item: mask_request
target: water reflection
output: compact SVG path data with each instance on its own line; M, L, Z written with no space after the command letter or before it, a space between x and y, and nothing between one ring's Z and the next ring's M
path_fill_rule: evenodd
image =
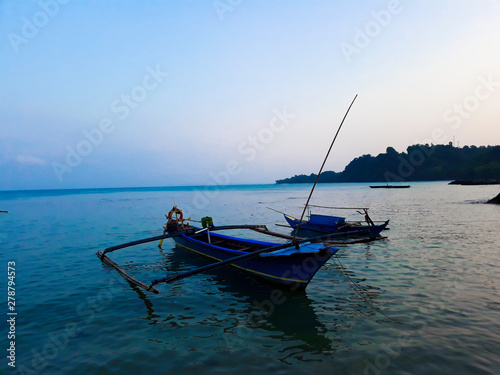
M200 351L217 353L228 351L243 354L250 347L272 352L275 359L287 364L319 360L325 356L343 355L354 347L368 344L371 339L356 334L360 328L370 332L373 316L378 316L377 321L391 321L376 311L384 307L377 304L382 292L378 285L370 285L373 280L367 265L373 262L370 255L384 247L370 243L354 245L341 245L340 260L334 258L323 267L306 291L293 291L257 279L231 267L220 268L177 283L162 286L158 296L133 288L145 305L147 313L143 317L153 329L148 340L166 347L190 347ZM162 250L162 260L152 268L163 276L185 271L211 263L205 257L176 248Z
M314 301L310 299L305 291L290 291L285 287L281 287L255 279L229 266L221 269L208 272L207 277L204 281L209 280L209 285L205 282L196 286L204 289L200 293L223 295L224 302L219 306L211 307L212 312L203 306L205 316L202 324L216 325L223 328L224 339L229 349L239 346L256 333L262 336L262 329L267 338L284 342L288 342L295 347L308 352L322 352L331 350L332 342L325 333L333 331L320 321L316 313ZM178 248L162 251L164 258L163 264L166 274L172 274L185 271L187 267L192 268L209 264L205 258ZM155 310L152 301L148 298L148 294L138 288L133 288L144 303L147 311L146 319L153 325L164 325L168 321L168 326L172 327L175 321L180 321L187 316L174 317L171 310L164 314ZM165 295L164 288L172 288L173 285L167 285L160 289L160 295ZM190 308L185 306L185 311L180 314L185 315ZM217 313L215 317L213 309Z

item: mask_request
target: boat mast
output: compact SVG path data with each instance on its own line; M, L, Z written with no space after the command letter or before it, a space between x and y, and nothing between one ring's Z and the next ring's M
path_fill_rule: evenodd
M295 231L292 241L292 243L296 243L296 237L300 226L302 222L310 200L320 176L334 144L340 131L347 116L358 95L356 94L350 105L347 110L339 126L331 144L325 157L312 188L305 205L300 219Z

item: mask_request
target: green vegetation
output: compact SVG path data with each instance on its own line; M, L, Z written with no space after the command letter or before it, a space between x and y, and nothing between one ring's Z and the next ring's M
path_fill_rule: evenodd
M449 180L462 179L500 179L500 146L465 146L461 148L455 147L451 144L445 145L417 145L409 146L405 152L399 153L392 147L387 148L386 153L382 153L376 156L366 155L356 158L349 163L343 172L326 171L320 175L319 182L325 183L338 182L381 182L414 181ZM290 183L313 183L317 177L315 173L310 175L300 175L275 181L277 184Z

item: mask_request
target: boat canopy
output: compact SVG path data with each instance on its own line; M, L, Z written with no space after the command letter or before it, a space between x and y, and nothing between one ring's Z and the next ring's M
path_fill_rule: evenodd
M345 224L345 218L341 217L332 216L315 214L311 214L308 222L309 224L322 225L334 226L343 225Z

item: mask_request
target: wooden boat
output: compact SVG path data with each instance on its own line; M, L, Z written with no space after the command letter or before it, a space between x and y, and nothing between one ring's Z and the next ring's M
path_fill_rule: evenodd
M346 222L346 219L342 217L314 214L309 214L309 220L305 221L298 225L300 220L293 217L287 214L284 214L284 218L292 228L297 229L299 226L299 231L309 231L323 233L338 233L362 235L376 236L387 227L389 220L380 225L363 225L360 223L352 223Z
M295 234L289 243L282 244L232 237L213 232L214 230L242 228L257 229L262 233L271 234L264 226L247 226L213 227L212 219L207 217L202 219L202 225L206 228L198 229L186 224L181 211L175 205L167 217L168 221L163 235L130 242L125 244L110 247L101 252L96 252L99 259L115 268L122 276L132 283L154 293L158 293L154 286L160 283L168 283L226 265L231 265L260 278L280 284L290 286L292 290L305 288L324 263L339 250L327 242L322 243L317 238L315 242L299 239ZM149 285L138 280L109 258L106 254L113 251L153 241L160 240L159 248L165 238L172 238L178 247L189 250L218 261L218 262L173 276L169 276L152 281ZM318 178L339 132L350 109L356 98L356 94L342 121L332 142L319 173ZM317 178L305 205L304 212L307 207L317 182Z
M97 251L97 256L104 262L113 267L125 278L131 283L154 293L158 293L154 286L161 283L168 283L203 272L226 265L231 265L241 270L274 283L289 286L293 290L304 289L327 260L339 250L331 244L318 240L314 242L300 238L294 238L294 241L284 244L240 238L217 233L216 231L238 229L250 229L268 235L290 239L291 237L269 231L264 225L247 225L214 227L211 218L205 218L201 221L208 227L201 229L186 224L181 211L175 207L169 213L165 230L163 235L148 238L110 247L101 252ZM136 279L106 255L107 253L128 247L160 240L159 248L165 238L172 238L178 248L195 252L216 261L212 264L179 274L154 280L148 284Z
M350 235L356 235L373 237L379 235L381 231L385 230L388 226L389 220L387 220L378 226L373 222L368 213L369 208L363 207L330 207L326 206L308 205L310 207L339 210L354 210L358 213L364 215L365 225L360 222L348 222L345 217L334 216L330 215L312 214L309 209L308 220L300 220L292 216L268 207L269 209L283 214L285 219L290 227L300 232L301 236L309 237L311 236L308 232L316 232L311 234L315 237L317 232L327 234L345 234L346 237Z
M243 255L250 255L261 250L267 250L256 256L230 264L241 270L274 283L290 286L296 289L305 288L316 273L331 256L336 253L339 249L320 243L303 242L297 246L289 244L285 247L281 244L240 238L207 231L200 233L199 231L194 233L190 232L181 232L178 236L172 237L177 247L192 251L217 261L223 261Z
M410 185L390 185L386 184L388 185L374 185L368 186L373 189L377 188L392 189L410 188L412 186Z

